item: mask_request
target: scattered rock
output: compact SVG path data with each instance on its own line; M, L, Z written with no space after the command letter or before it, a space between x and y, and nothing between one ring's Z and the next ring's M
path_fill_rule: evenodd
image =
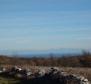
M90 84L88 80L89 79L84 78L86 77L76 75L74 74L70 74L66 72L62 71L64 70L59 70L59 68L54 67L49 69L46 71L45 69L41 69L41 68L37 70L38 71L34 73L30 70L32 69L23 69L19 67L15 66L11 68L9 72L8 73L7 70L5 68L1 67L0 69L0 73L4 73L7 72L8 74L8 76L11 76L17 78L21 78L25 79L29 78L27 79L31 78L31 80L33 76L33 79L37 79L37 82L39 79L39 81L43 80L48 81L57 82L54 84Z

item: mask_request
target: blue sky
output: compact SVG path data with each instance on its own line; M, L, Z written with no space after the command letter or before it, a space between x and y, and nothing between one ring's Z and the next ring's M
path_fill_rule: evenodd
M40 50L55 49L66 48L91 49L91 0L0 0L0 49L5 50Z

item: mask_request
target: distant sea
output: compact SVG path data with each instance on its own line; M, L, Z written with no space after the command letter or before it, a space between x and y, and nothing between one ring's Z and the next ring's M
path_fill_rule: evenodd
M91 49L87 50L77 49L51 49L49 50L18 50L20 51L16 50L17 51L13 50L0 50L0 55L14 56L25 57L31 57L36 56L37 57L42 56L42 57L46 56L44 57L53 56L57 56L70 55L77 55L82 54L83 51L91 52Z

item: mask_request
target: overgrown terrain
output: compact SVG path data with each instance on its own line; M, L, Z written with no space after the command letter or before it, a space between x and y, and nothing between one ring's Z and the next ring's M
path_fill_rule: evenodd
M67 72L68 73L79 75L81 75L85 77L90 81L91 81L91 54L89 53L84 52L82 55L65 56L55 57L56 56L51 56L46 58L44 57L45 58L41 57L34 57L28 58L16 57L12 57L1 55L0 56L0 64L1 66L9 68L15 65L16 65L23 68L33 68L31 69L36 68L41 68L56 67L54 66L58 67L63 70ZM0 75L0 84L30 84L31 81L29 80L21 80L13 78L11 78L3 76Z
M42 72L38 75L36 75L37 73L40 73L40 72L40 71L34 73L35 77L31 76L33 75L27 76L29 77L28 79L24 77L22 80L21 76L15 74L19 73L18 74L20 73L15 70L13 70L13 72L15 72L17 72L11 75L9 74L12 73L12 71L9 71L8 73L7 71L0 74L0 84L84 84L82 83L77 83L79 82L79 78L80 76L82 80L84 76L86 79L83 80L87 80L88 79L90 83L91 81L91 75L90 73L91 69L89 68L74 68L60 67L54 67L54 69L50 69L52 68L50 67L39 67L37 66L35 67L36 68L32 67L31 68L32 71L30 72L34 72L34 71L35 70L38 70L36 69L41 70L46 70L46 72L48 74L43 75L45 72ZM62 73L64 73L63 75L59 75ZM63 71L61 72L59 74L59 71ZM75 78L74 80L74 77L77 77L77 79ZM88 83L83 83L86 84L90 84ZM56 68L58 69L55 70L55 68ZM33 70L33 68L35 69ZM23 77L23 74L22 75Z
M32 66L56 66L61 67L59 66L64 67L91 67L91 54L86 52L82 52L84 53L81 55L70 55L72 56L68 55L62 56L60 55L59 57L53 56L55 55L50 55L50 57L34 57L28 58L24 57L26 58L22 57L19 57L15 56L17 57L12 56L12 57L0 55L0 64L3 65L8 65L6 66L11 65L24 65L22 66L26 65L29 66L27 65Z

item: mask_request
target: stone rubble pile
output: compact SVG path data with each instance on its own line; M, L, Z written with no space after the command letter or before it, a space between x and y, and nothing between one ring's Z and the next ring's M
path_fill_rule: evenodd
M55 67L47 69L48 70L43 69L39 69L37 72L33 73L34 72L30 70L32 69L23 69L19 67L15 66L10 69L6 69L2 67L0 69L0 75L7 75L11 77L22 78L26 79L39 78L43 78L47 80L54 80L52 81L56 80L59 81L59 84L89 84L91 83L87 80L89 79L84 78L86 77L76 75L74 74L70 74L66 72L63 72L65 71L58 69L60 68L55 68Z
M89 84L91 83L87 80L89 79L84 78L86 77L76 75L74 74L68 74L67 72L61 71L57 69L53 68L51 68L49 73L48 74L52 79L56 79L62 81L63 82L64 80L64 84L71 84L70 82L72 82L72 84L85 84Z

